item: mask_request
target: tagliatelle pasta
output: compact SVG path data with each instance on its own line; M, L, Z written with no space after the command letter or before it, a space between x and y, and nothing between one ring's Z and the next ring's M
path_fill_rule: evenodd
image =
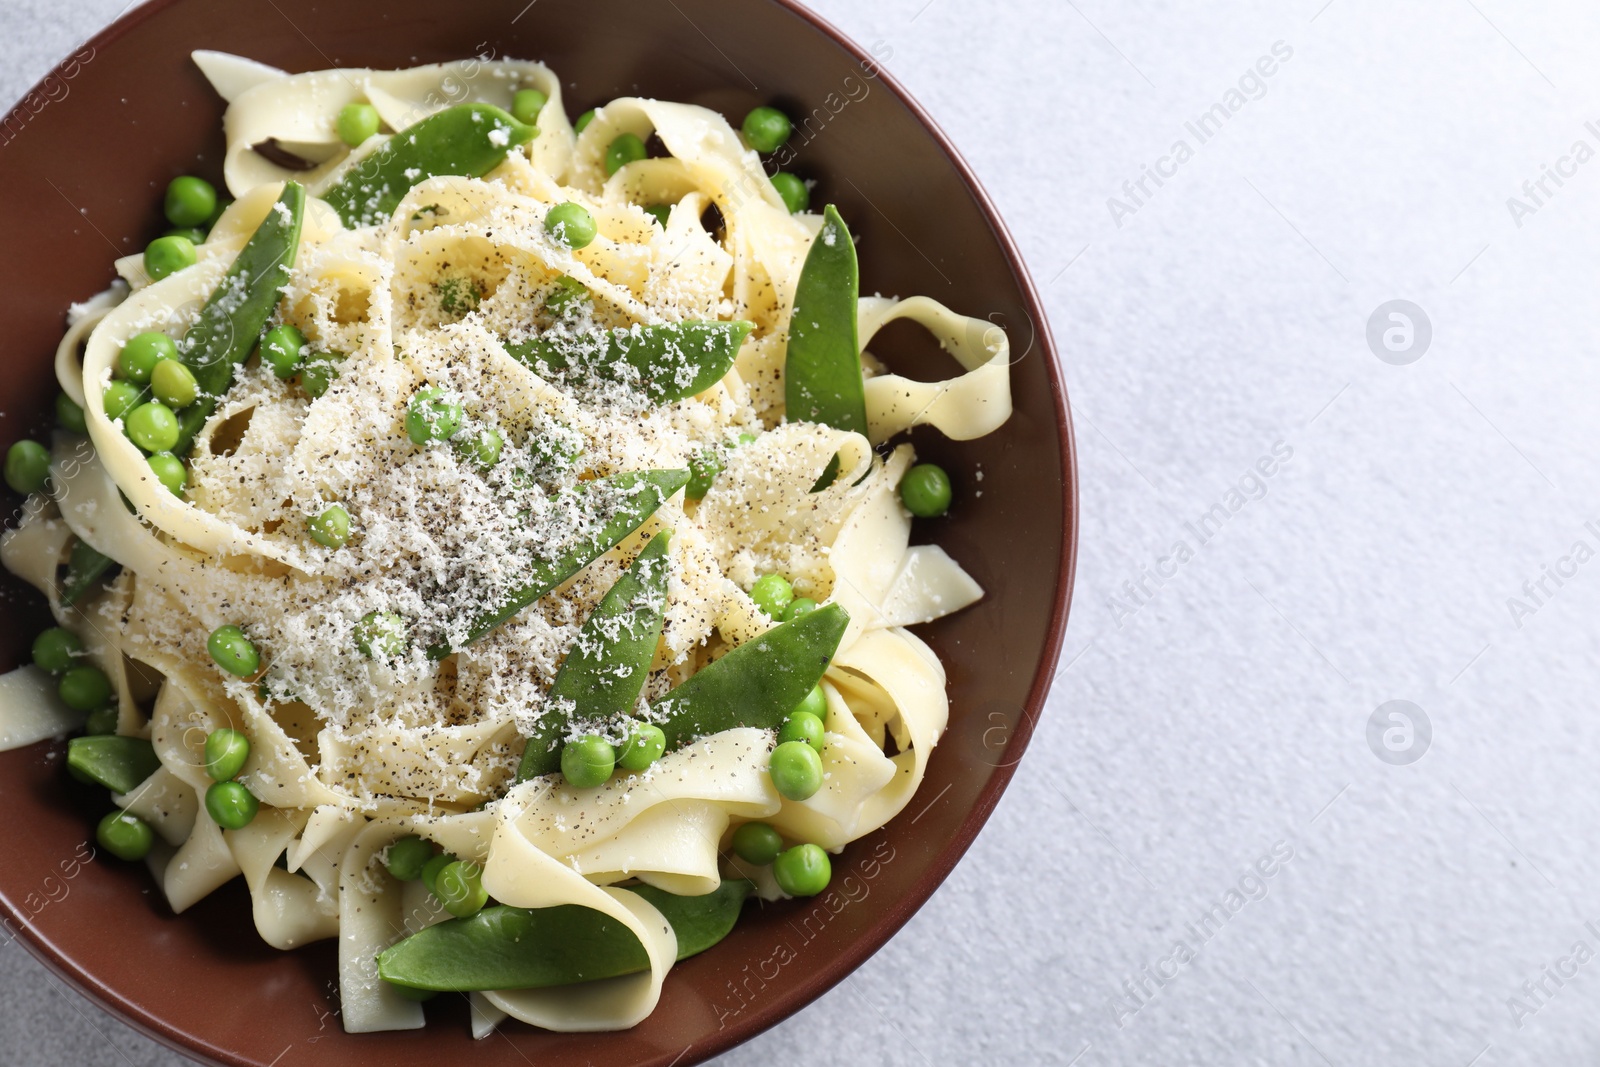
M378 971L379 954L450 919L435 883L390 874L396 843L414 838L478 871L486 897L510 909L588 908L637 955L610 977L537 987L471 988L475 1035L508 1017L557 1031L609 1030L647 1018L683 945L657 894L699 899L742 877L768 900L785 894L771 867L732 855L730 836L751 821L833 852L894 819L914 795L949 716L940 661L907 627L971 605L983 591L942 548L917 545L900 487L915 454L893 437L924 423L959 441L994 431L1011 413L1004 331L924 298L858 300L860 345L896 318L920 323L962 364L959 377L932 383L867 370L865 433L785 418L785 354L796 293L813 241L834 239L820 215L791 213L754 152L718 113L644 98L613 100L575 133L554 74L539 62L479 61L395 71L350 69L290 75L239 57L203 52L194 58L228 104L224 172L233 197L183 268L153 279L144 256L119 261L120 286L75 310L55 359L63 394L82 409L85 434L58 431L49 452L50 488L0 542L0 562L47 595L54 618L82 644L71 661L104 674L114 736L147 742L155 770L121 786L114 803L153 834L146 861L175 912L242 877L261 939L282 950L336 936L343 1025L354 1032L421 1027L424 1007ZM576 788L570 772L519 776L525 742L552 716L579 714L549 694L574 650L659 533L667 532L657 646L628 719L579 723L622 751L632 722L670 724L675 688L741 648L765 649L777 622L758 585L776 574L795 596L849 613L819 686L821 787L796 800L775 782L773 729L732 720L592 787ZM301 185L308 196L271 324L292 325L305 340L285 375L263 354L239 364L194 433L176 493L113 387L129 381L128 341L155 331L183 341ZM409 174L379 222L356 226L337 205L362 174L377 173L418 123L471 103L511 110L526 90L540 93L536 133L480 176ZM740 323L727 368L708 386L679 397L687 372L668 375L666 402L640 399L649 376L611 354L588 368L546 354L589 338L681 338L686 325ZM598 537L606 517L639 506L638 472L694 471L717 457L704 485L674 484L615 545L486 627L475 623L525 585L528 569ZM0 748L21 746L83 726L40 665L0 676ZM250 810L235 827L215 804L218 735L248 738L248 758L236 778ZM349 148L338 135L341 108L370 105L389 134ZM577 242L553 222L558 205L577 205L595 233ZM611 159L628 134L665 154ZM96 555L120 568L87 582Z

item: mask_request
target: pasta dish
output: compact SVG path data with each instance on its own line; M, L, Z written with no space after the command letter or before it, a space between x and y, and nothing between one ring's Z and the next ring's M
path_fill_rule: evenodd
M1011 413L1005 333L929 299L861 296L854 238L837 209L811 210L808 182L762 164L790 132L782 112L758 106L738 128L704 107L624 97L569 123L556 74L538 62L482 61L391 71L344 69L291 75L229 54L198 52L194 58L227 104L224 186L179 176L165 194L170 230L116 265L119 283L71 312L57 355L56 429L7 453L6 482L29 497L23 521L0 541L0 561L46 596L57 624L34 642L33 662L0 678L0 748L70 733L67 769L109 797L99 850L147 865L174 912L242 877L260 938L281 950L337 937L342 1021L353 1032L421 1027L426 999L442 991L469 995L479 1037L508 1017L556 1031L626 1029L649 1015L675 961L714 946L748 903L826 892L831 856L904 810L948 721L943 667L909 628L963 608L983 592L931 538L952 499L951 475L916 458L903 433L922 424L960 441L995 431ZM921 325L961 366L954 378L923 382L891 373L868 350L879 329L902 318Z

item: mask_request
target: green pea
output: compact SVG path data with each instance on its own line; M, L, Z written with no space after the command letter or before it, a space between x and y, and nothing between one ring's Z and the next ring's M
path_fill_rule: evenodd
M119 716L117 707L112 704L106 704L90 712L86 719L84 730L86 736L94 736L116 734Z
M184 497L187 480L187 472L182 460L169 451L160 451L149 456L147 462L156 479L174 495L180 498Z
M789 605L784 611L782 621L787 623L818 609L818 602L813 599L805 597L798 597L791 601Z
M941 467L933 464L918 464L909 469L902 478L899 487L900 496L906 508L915 516L923 518L939 517L947 513L952 501L952 489L949 477Z
M435 288L439 295L441 309L450 315L461 317L479 308L486 291L477 279L469 276L457 277L452 276L444 279L436 284Z
M193 265L198 260L194 244L183 236L162 236L149 243L144 253L143 262L146 272L153 281L159 281L178 271Z
M344 106L337 115L336 126L339 138L350 147L356 147L363 143L379 131L380 119L378 112L370 103L353 102Z
M84 643L74 632L61 627L53 627L43 631L34 641L31 650L33 663L42 670L54 675L60 675L72 667L75 660L84 650Z
M160 452L173 450L179 440L180 429L176 414L163 403L153 401L141 405L128 413L125 419L125 432L136 444L147 452Z
M271 366L275 375L285 381L298 373L307 354L307 342L302 332L293 325L283 324L273 328L266 333L259 344L260 358Z
M170 408L181 409L193 404L198 395L198 384L194 375L188 367L177 359L168 358L158 362L151 374L151 388L155 397Z
M425 867L434 857L433 845L425 839L414 835L399 838L388 846L386 864L389 874L402 881L414 881L421 878Z
M300 371L300 382L307 394L313 398L320 398L339 376L339 363L344 360L345 354L336 350L328 350L323 352L317 352L307 357Z
M771 755L769 772L774 785L779 794L792 801L803 801L815 794L821 787L823 780L823 767L817 751L804 741L787 741L776 746Z
M125 381L112 381L103 392L103 405L107 418L112 421L124 418L141 400L144 394L135 384Z
M556 278L551 289L545 298L544 305L545 310L556 317L563 318L579 314L591 301L589 292L583 284L570 276L563 274Z
M523 89L515 92L512 103L511 112L514 118L525 124L534 125L540 112L548 101L547 95L538 89Z
M594 118L596 114L596 109L590 109L579 116L574 125L575 132L581 134Z
M112 696L112 688L109 678L97 667L85 664L69 668L62 675L58 684L58 696L73 710L89 712L108 702Z
M780 888L789 895L800 897L816 896L826 889L831 879L831 862L826 852L819 845L808 843L791 847L775 858L773 865L773 874Z
M809 712L796 710L786 718L779 730L777 738L780 745L795 741L803 742L820 754L825 744L825 728L822 718Z
M798 713L808 714L814 716L820 720L826 720L828 705L826 696L819 683L812 689L794 710Z
M163 236L170 236L183 237L197 246L205 241L207 234L205 230L199 227L173 228L163 232Z
M448 853L441 853L424 862L420 877L431 894L437 896L437 876L446 867L457 861L455 857Z
M58 425L70 432L82 434L87 432L86 418L82 407L64 392L59 392L55 401L55 412Z
M617 765L626 771L637 772L646 770L664 755L666 744L665 733L655 724L638 722L633 725L628 738L617 757Z
M610 744L601 736L589 734L569 742L562 749L561 760L562 772L569 784L575 788L584 789L603 785L610 777L616 766L616 753Z
M356 640L359 650L369 658L393 658L405 652L409 642L409 628L404 618L394 611L373 611L362 617L356 628Z
M441 310L452 316L461 317L479 308L486 291L477 279L469 276L452 276L442 280L434 285L439 297Z
M581 205L568 201L556 205L549 209L545 221L545 231L558 242L572 249L582 249L591 243L597 234L597 227L592 215Z
M165 193L164 208L167 219L175 227L196 227L205 223L217 206L217 194L213 185L203 179L191 176L179 176L170 182Z
M771 864L783 850L783 840L778 831L765 822L750 822L742 825L735 830L732 839L732 848L738 857L748 863L759 866Z
M458 432L463 413L461 405L447 399L443 390L437 387L429 386L419 390L408 403L405 419L405 426L409 437L417 446L424 446L435 440L448 440Z
M503 448L504 440L500 432L493 428L485 428L477 432L469 435L458 442L458 447L463 456L481 468L486 470L493 467L499 460Z
M145 858L151 850L154 839L152 828L140 818L120 810L113 810L100 821L96 830L96 840L101 847L114 856L125 861L135 861Z
M689 462L690 479L685 488L686 499L697 500L702 499L710 489L716 477L724 468L724 462L721 454L722 450L717 448L707 448Z
M4 476L7 486L24 495L43 491L48 483L50 456L49 452L41 443L25 439L16 442L8 449L4 466Z
M771 176L770 181L778 192L780 197L791 214L805 211L810 201L810 189L803 180L787 172L778 172Z
M469 918L481 911L488 901L488 895L482 883L482 870L475 862L458 860L443 867L436 875L434 894L451 914L458 918Z
M670 217L671 209L670 205L663 205L659 204L644 207L644 211L648 214L664 229L667 227Z
M214 782L206 791L204 801L207 812L216 824L226 830L239 830L249 825L255 817L259 808L259 801L244 785L236 781Z
M703 450L689 462L691 477L685 488L686 499L701 500L710 489L715 479L725 467L724 449L734 448L756 441L756 435L744 431L721 448L709 447Z
M150 331L140 333L127 340L118 356L115 369L118 377L142 385L149 384L155 366L163 359L176 359L178 355L177 345L166 333Z
M633 133L622 133L612 140L605 153L604 164L608 176L613 175L626 164L645 159L648 153L644 141Z
M214 661L227 672L239 677L253 677L260 669L260 656L258 651L239 626L229 624L218 628L208 637L207 648Z
M757 579L750 591L750 595L758 607L770 617L779 619L794 597L792 586L783 576L775 574L766 574Z
M242 732L229 728L221 728L211 732L207 737L204 744L205 769L210 777L217 782L231 781L242 772L250 754L251 745L247 736Z
M763 106L755 108L747 114L742 125L743 136L750 147L761 153L771 153L789 139L792 132L791 120L782 112L775 108Z
M310 535L315 542L331 549L338 549L346 543L350 534L351 522L348 512L343 506L334 503L308 522Z

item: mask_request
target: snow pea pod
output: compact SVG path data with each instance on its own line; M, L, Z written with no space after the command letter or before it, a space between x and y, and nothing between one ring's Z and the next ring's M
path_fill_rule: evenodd
M206 397L199 397L195 404L177 413L179 429L179 437L172 450L173 455L180 457L186 456L192 448L195 439L204 427L214 409L215 401Z
M786 417L791 421L811 421L862 434L868 430L857 323L859 276L856 252L848 229L832 204L825 209L823 224L809 251L798 282L790 321L785 367Z
M298 250L305 203L304 188L296 182L288 182L274 205L246 243L178 346L180 360L193 372L201 393L214 399L221 396L231 384L235 366L246 359L258 341L262 328L277 306L282 288L288 281Z
M701 737L740 727L777 728L822 678L848 626L849 614L840 604L830 604L775 627L741 645L699 671L651 704L652 718L666 735L668 752Z
M197 401L179 413L179 439L172 452L177 455L186 454L220 398L231 385L235 367L247 359L278 304L282 288L288 281L299 247L305 200L304 187L288 181L276 202L244 246L178 346L179 360L193 372L199 391Z
M411 935L377 955L378 974L389 983L414 989L460 992L561 986L640 972L650 967L646 950L635 935L615 919L593 909L571 904L534 909L492 905L469 918L448 920ZM729 933L753 885L746 880L725 880L715 892L701 897L681 897L645 886L628 887L660 910L677 935L679 960L710 948Z
M522 123L498 107L481 103L469 103L447 108L406 128L352 166L322 197L335 210L347 228L373 225L388 219L411 187L435 176L450 175L480 177L501 163L510 149L528 142L539 133L536 127Z
M686 321L677 323L642 325L572 338L540 337L506 347L509 354L541 373L540 363L557 370L577 369L602 380L627 382L658 406L677 401L708 389L727 374L743 341L753 327L748 321Z
M645 681L662 632L669 572L667 552L671 531L663 531L655 536L603 598L583 624L546 697L545 714L528 737L518 773L518 781L560 770L561 742L574 720L607 720L631 712Z
M604 486L630 493L588 541L551 560L541 561L530 568L523 585L498 607L479 616L471 625L464 645L480 639L525 607L542 597L635 531L669 498L687 483L690 474L685 468L622 473L587 483L586 487ZM446 642L429 647L428 655L441 660L457 649Z
M116 735L95 735L75 738L68 742L67 762L69 767L116 793L128 793L144 781L161 766L150 741L138 738Z
M736 923L742 904L754 890L753 882L741 879L723 880L716 891L700 896L679 896L648 885L637 885L628 888L654 905L671 924L678 941L676 960L681 961L709 949L726 937Z
M117 564L114 560L95 549L86 542L79 539L73 543L62 588L61 601L64 605L72 605L97 586Z

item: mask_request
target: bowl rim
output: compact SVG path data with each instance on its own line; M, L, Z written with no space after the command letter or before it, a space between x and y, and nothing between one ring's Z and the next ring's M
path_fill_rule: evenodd
M895 76L838 27L797 0L767 0L811 25L856 62L873 66L878 80L929 134L959 175L1001 250L1018 285L1035 344L1047 364L1063 480L1059 579L1038 665L1006 750L1012 757L995 769L955 832L938 851L927 874L889 908L879 922L841 954L821 965L782 999L711 1035L694 1047L694 1056L670 1061L685 1065L702 1062L749 1040L811 1005L880 950L931 897L955 869L998 803L1026 751L1056 676L1074 591L1078 545L1078 473L1074 430L1065 378L1038 289L1022 255L985 187L947 134ZM185 1057L237 1067L250 1067L232 1051L205 1046L205 1041L136 1004L113 995L89 970L42 939L31 923L0 900L0 913L32 957L74 989L130 1027ZM127 11L77 47L101 50L181 0L149 0ZM46 81L63 73L68 60L62 60L37 81L0 120L6 122L22 113L25 101L44 89Z

